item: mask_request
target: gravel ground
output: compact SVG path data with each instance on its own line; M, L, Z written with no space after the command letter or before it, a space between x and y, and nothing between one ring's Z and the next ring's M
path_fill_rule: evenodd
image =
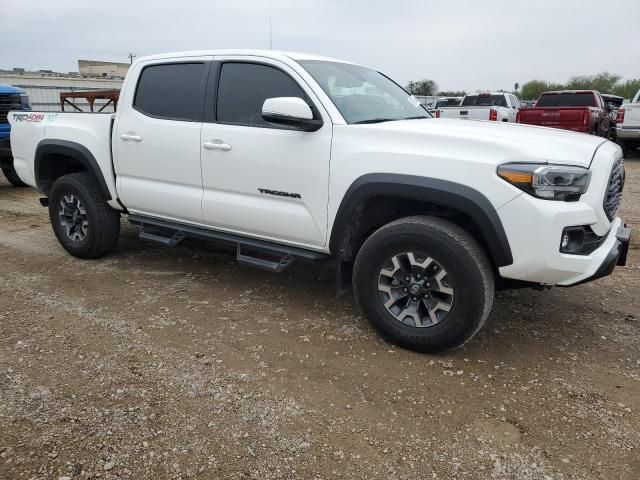
M335 298L332 269L296 263L283 274L275 275L235 264L230 252L191 242L171 250L138 241L135 230L126 223L116 253L98 261L82 261L68 256L53 238L46 210L39 206L35 190L14 188L0 180L0 478L48 479L95 478L236 478L535 479L639 479L640 469L640 156L627 160L627 184L622 215L635 232L627 268L618 268L611 277L571 289L499 292L487 327L463 349L449 354L429 356L401 350L378 339L359 314L351 296Z

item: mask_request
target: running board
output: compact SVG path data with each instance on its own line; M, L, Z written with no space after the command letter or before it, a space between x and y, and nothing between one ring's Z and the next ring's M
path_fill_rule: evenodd
M134 215L128 215L129 222L140 227L139 239L150 241L172 248L186 238L193 238L205 240L220 240L236 244L236 258L239 263L278 273L282 271L296 259L301 259L311 261L316 261L328 259L329 255L324 253L276 243L203 228L195 226L176 223L164 220ZM159 230L165 232L159 234Z

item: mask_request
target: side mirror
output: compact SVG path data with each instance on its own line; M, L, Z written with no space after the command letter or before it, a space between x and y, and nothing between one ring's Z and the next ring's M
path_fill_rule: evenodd
M308 104L301 98L297 97L277 97L265 99L262 109L262 116L264 120L270 123L287 126L293 129L297 129L310 132L315 131L322 127L323 123L321 119L315 119L312 111Z

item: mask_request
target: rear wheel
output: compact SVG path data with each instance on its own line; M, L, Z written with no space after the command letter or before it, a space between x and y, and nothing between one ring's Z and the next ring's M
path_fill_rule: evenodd
M27 184L22 181L15 170L12 164L7 166L2 167L2 171L7 179L13 186L18 187L27 187Z
M381 334L395 344L414 350L428 352L446 351L461 346L478 332L488 317L493 302L494 286L492 269L482 249L470 235L455 224L439 218L415 216L395 221L381 228L369 237L358 254L354 268L354 290L358 304L373 327Z
M112 251L116 246L120 230L120 214L109 206L94 178L86 173L73 173L61 177L54 182L49 198L49 214L52 227L59 242L71 255L81 258L95 258L103 256Z

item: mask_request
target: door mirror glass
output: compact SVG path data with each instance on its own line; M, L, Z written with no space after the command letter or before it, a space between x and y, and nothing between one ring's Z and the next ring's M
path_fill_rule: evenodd
M307 131L314 131L319 129L322 125L322 120L314 118L313 112L309 106L302 98L296 97L277 97L273 98L267 98L264 102L262 109L262 116L265 121L277 124L285 125Z

